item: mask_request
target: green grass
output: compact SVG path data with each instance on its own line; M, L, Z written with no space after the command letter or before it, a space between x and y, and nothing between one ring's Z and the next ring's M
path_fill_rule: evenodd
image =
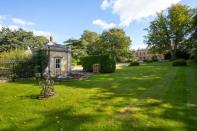
M93 76L86 80L82 81L73 81L55 84L57 95L53 98L46 100L38 100L37 97L40 92L40 88L36 82L29 81L25 82L5 83L0 83L0 130L12 130L16 131L29 130L63 131L80 130L88 130L92 131L96 130L100 131L121 130L164 130L197 130L197 66L192 64L187 67L172 67L171 64L161 63L159 64L152 64L142 65L138 67L119 67L116 73L108 74L100 74Z

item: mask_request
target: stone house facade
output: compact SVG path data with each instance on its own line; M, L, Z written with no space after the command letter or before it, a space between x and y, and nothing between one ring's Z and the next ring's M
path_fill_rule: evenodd
M136 59L137 61L152 60L154 56L155 57L156 57L157 60L160 61L164 60L164 55L162 54L155 54L151 53L148 49L138 49L137 51L136 49L136 53L135 56L136 54Z

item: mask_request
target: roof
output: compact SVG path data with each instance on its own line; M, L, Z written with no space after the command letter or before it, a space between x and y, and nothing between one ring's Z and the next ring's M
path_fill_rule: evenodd
M56 43L52 45L47 44L44 48L44 49L52 51L56 51L65 52L71 52L70 48L63 46L65 45L57 44Z

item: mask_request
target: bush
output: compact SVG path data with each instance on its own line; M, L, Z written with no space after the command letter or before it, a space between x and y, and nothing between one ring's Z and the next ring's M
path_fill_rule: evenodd
M164 59L167 60L171 60L171 53L170 52L166 52L168 53L164 54Z
M176 54L176 58L179 59L183 59L188 60L190 58L190 54L186 51L177 51Z
M100 68L101 66L100 71L102 73L110 73L115 72L116 68L116 62L114 57L110 55L98 55L96 56L89 56L81 58L81 63L83 67L84 70L88 72L92 72L93 70L93 64L100 64Z
M180 60L176 60L173 62L173 66L187 66L187 61L183 59L178 59Z
M130 62L129 66L139 66L140 64L140 63L136 61L134 62Z
M32 59L34 66L34 70L33 68L34 72L35 73L43 73L45 70L48 64L48 57L47 52L48 51L44 50L38 49L40 50L34 51L34 54Z
M176 58L179 59L183 59L187 60L192 56L186 51L181 51L179 49L176 53ZM165 54L164 55L165 60L171 60L172 57L170 52L168 52Z
M142 62L149 63L153 63L153 61L151 60L145 60Z
M153 56L152 57L152 61L154 62L158 62L158 59L156 55L155 55Z
M34 65L31 60L27 60L29 61L21 61L17 62L16 67L15 65L14 71L16 75L17 78L29 78L34 76Z
M31 53L27 53L26 50L20 49L18 50L12 50L8 52L0 52L0 59L4 61L5 60L10 60L25 61L31 59L32 55L31 57Z
M0 68L3 70L7 70L6 69L11 71L12 73L7 77L9 78L15 79L16 78L26 78L31 77L33 76L33 72L34 66L31 59L32 59L32 54L26 50L22 49L17 49L19 50L11 50L8 52L1 52L0 55L0 61L5 62L5 63L8 62L7 64L3 65L2 64ZM6 77L8 76L4 76Z

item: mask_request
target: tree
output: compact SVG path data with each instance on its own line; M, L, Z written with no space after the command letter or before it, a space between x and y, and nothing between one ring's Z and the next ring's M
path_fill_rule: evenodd
M26 31L22 29L20 29L12 32L14 35L17 41L22 43L24 49L25 48L28 46L30 46L34 43L33 42L34 37L33 32Z
M33 41L32 47L41 47L47 44L49 41L46 37L42 36L35 36L34 39L34 43Z
M148 33L145 37L145 41L152 50L156 52L163 53L170 52L173 60L174 58L175 60L177 50L185 50L187 45L186 44L187 39L188 37L191 33L189 29L190 29L191 25L191 16L194 14L193 9L187 6L179 4L175 5L174 5L167 10L167 13L163 11L160 13L158 13L156 19L150 23L150 26L146 29Z
M48 40L43 36L34 36L33 32L22 30L24 29L20 29L12 31L11 29L3 27L0 32L0 52L8 51L16 49L26 49L28 47L33 47L31 48L38 47L42 46L46 44Z
M114 28L107 31L105 31L101 34L99 42L99 46L98 48L101 54L103 54L107 53L112 54L116 56L117 61L126 61L123 58L129 54L127 53L130 53L129 47L131 46L131 40L129 36L127 36L123 29Z
M0 52L7 51L11 49L15 49L17 45L21 45L23 43L19 43L15 37L12 31L8 28L2 28L0 32Z
M131 46L131 41L129 36L127 36L123 29L114 28L112 29L105 31L100 35L94 32L86 30L82 34L80 39L70 39L65 42L63 43L65 43L67 47L71 47L72 51L72 54L73 58L77 60L79 64L79 62L81 57L83 57L89 55L96 55L107 54L111 54L115 55L118 61L128 61L132 56L133 52L129 50L130 44Z
M81 36L81 38L77 39L70 39L64 42L66 45L66 46L71 48L72 52L72 57L77 60L77 64L78 63L80 62L80 58L83 57L88 56L86 55L91 55L95 54L96 47L95 46L96 42L99 38L99 35L96 33L91 31L85 30Z
M84 40L86 42L87 46L87 53L88 55L92 55L97 54L96 51L97 53L96 47L97 49L97 43L98 45L97 41L99 40L99 35L95 32L90 31L86 30L85 30L82 35L81 38L81 40Z
M192 41L192 46L193 44L192 48L194 49L194 60L197 64L197 11L196 13L193 17L192 33L190 40Z
M66 45L66 47L70 47L72 51L71 54L72 52L72 57L77 60L77 64L78 63L80 62L80 58L83 57L87 56L87 42L83 40L79 39L80 40L74 39L70 39L64 42Z

